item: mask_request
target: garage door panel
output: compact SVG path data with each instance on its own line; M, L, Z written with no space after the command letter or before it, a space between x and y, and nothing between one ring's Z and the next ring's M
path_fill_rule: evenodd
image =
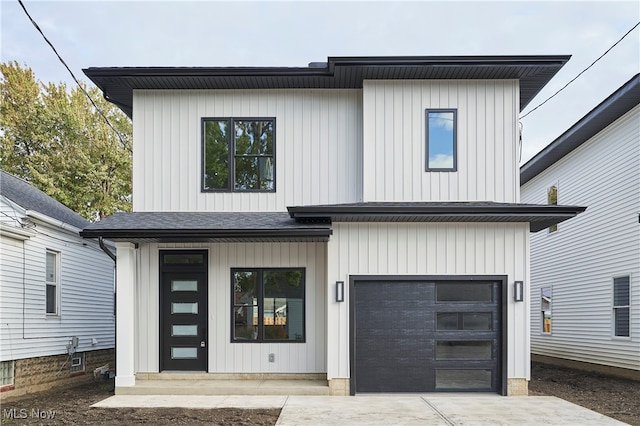
M499 371L501 351L499 335L501 327L499 282L441 282L412 280L387 282L375 281L356 281L352 292L354 361L352 375L355 380L354 392L414 392L480 390L498 390L500 382Z

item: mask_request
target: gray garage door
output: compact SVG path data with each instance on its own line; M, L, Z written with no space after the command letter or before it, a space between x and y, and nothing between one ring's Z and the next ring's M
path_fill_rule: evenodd
M352 393L368 392L501 391L502 382L501 375L501 299L502 283L498 281L468 281L462 280L420 281L367 279L353 281L351 295Z

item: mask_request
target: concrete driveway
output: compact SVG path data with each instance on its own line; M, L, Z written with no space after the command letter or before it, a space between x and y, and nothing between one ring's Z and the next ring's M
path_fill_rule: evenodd
M555 397L541 396L506 397L495 395L461 394L413 395L363 395L343 397L325 396L211 396L176 395L117 395L97 403L94 407L173 407L196 408L283 408L277 424L282 426L297 425L493 425L624 425L624 423Z

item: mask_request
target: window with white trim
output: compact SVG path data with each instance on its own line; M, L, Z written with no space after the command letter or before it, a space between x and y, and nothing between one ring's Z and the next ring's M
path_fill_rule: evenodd
M541 309L542 333L551 333L552 329L552 287L545 287L541 289Z
M557 205L558 195L558 187L557 185L553 185L547 189L547 204L550 205ZM558 230L558 226L559 225L555 224L548 228L548 232L550 233L557 232Z
M627 276L613 278L613 315L614 335L620 337L630 337L630 277Z
M60 315L60 253L50 250L46 250L46 313L48 315Z

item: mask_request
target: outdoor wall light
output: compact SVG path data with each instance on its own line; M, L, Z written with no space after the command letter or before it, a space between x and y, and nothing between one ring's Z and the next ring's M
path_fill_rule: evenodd
M524 293L524 288L523 281L515 281L514 284L514 301L517 302L521 302L524 300L524 296L523 291Z
M344 281L337 281L336 284L336 293L335 298L336 302L344 302Z

